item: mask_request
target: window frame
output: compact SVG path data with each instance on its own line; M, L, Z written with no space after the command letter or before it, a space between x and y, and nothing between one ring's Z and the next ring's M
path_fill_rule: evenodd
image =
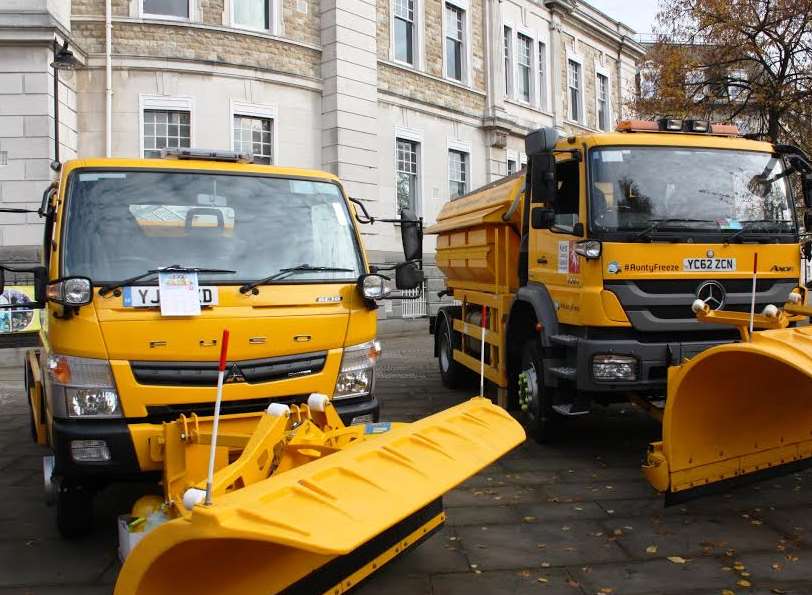
M567 65L566 73L567 75L567 101L566 120L572 123L582 126L586 126L586 118L584 82L584 63L581 57L568 52L566 55ZM578 64L579 70L578 105L579 109L578 118L572 118L572 92L570 69L572 63Z
M423 216L423 199L424 195L423 188L423 137L422 132L405 128L396 127L394 131L393 156L393 168L395 188L394 189L394 208L395 216L397 216L399 207L397 191L397 178L400 171L398 168L397 149L398 141L407 141L415 144L417 170L415 188L415 213L418 217Z
M503 48L502 52L503 54L504 80L504 97L513 99L515 91L515 55L513 38L515 34L515 30L512 23L505 21L502 28Z
M400 65L418 70L423 69L423 42L422 25L424 21L424 11L423 0L413 0L414 4L414 15L412 23L413 63L406 62L397 58L395 45L396 41L395 24L395 19L400 18L395 15L395 0L391 0L389 5L390 11L389 27L390 29L390 47L389 56L390 60Z
M278 116L278 109L276 105L272 104L254 104L232 99L230 101L230 124L231 142L232 150L237 150L234 143L234 133L235 131L234 118L240 116L246 117L267 119L271 120L271 166L275 166L278 162L279 155L278 150L279 125Z
M145 123L144 114L145 110L155 110L185 112L189 112L190 128L190 147L194 147L196 138L195 131L195 101L193 97L189 96L158 96L139 94L139 154L140 158L144 158L145 144L144 127Z
M607 132L612 130L613 113L612 90L612 81L609 69L596 64L595 73L595 126L597 130ZM606 128L602 128L600 124L600 77L606 78Z
M454 83L461 84L466 86L470 86L471 76L470 68L471 58L470 54L471 50L471 32L469 4L467 0L442 0L442 48L443 78ZM447 44L449 31L447 25L447 10L449 6L462 11L463 21L463 28L460 53L461 55L461 78L457 79L449 76L447 53Z
M534 57L535 49L535 39L528 31L517 29L515 35L515 83L516 93L514 98L522 104L531 105L535 104L535 61ZM522 67L519 57L519 52L520 44L523 43L521 38L527 39L528 55L528 62L527 66L528 72L528 99L519 96L520 68Z
M463 196L471 191L471 144L460 141L456 139L448 138L446 150L446 161L447 179L448 199L451 200L459 196ZM450 168L451 162L451 154L452 152L466 156L464 157L464 168L463 172L464 176L465 192L452 199L450 185L452 181ZM460 182L460 180L453 180L456 182Z
M137 15L139 19L158 20L165 20L181 22L191 22L196 20L196 14L197 0L187 0L188 12L188 17L182 17L171 15L166 15L149 13L144 10L144 4L145 0L136 0L137 10ZM150 109L158 109L156 108L147 108Z
M245 25L237 24L234 13L237 0L225 0L225 12L228 16L230 27L241 30L274 35L278 35L280 29L279 25L281 14L280 15L281 3L277 0L265 0L269 13L269 29L257 28Z

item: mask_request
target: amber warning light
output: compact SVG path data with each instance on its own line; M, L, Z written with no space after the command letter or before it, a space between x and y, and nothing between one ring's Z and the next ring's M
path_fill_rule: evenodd
M658 132L681 133L707 134L715 136L741 136L736 125L711 123L704 120L663 118L659 120L623 120L618 123L615 131L622 132Z

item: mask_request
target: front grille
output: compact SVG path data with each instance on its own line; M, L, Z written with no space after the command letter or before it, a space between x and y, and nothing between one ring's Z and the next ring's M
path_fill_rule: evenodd
M703 279L668 279L666 280L637 280L627 282L635 285L642 291L648 294L658 295L695 293L698 287L707 280ZM752 279L741 278L739 279L713 279L721 283L727 293L750 293L752 289ZM757 279L756 292L770 291L778 283L799 283L797 278L782 279ZM611 282L606 284L611 287Z
M662 319L674 320L683 319L692 319L696 317L690 306L673 305L675 306L653 306L645 309L657 318ZM725 311L742 312L750 312L751 308L750 304L727 304L723 307ZM760 313L768 303L761 304L757 302L755 308L755 313Z
M254 384L268 382L318 373L323 369L326 361L326 352L313 353L233 362L229 362L226 370L228 379ZM170 362L132 361L131 366L134 377L139 384L159 386L213 386L217 384L218 362Z
M203 417L210 417L214 415L214 402L161 405L147 406L147 420L154 423L177 420L182 414L188 417L194 414ZM258 412L265 410L270 403L280 403L289 405L305 403L309 395L292 395L294 396L268 398L222 401L220 411L222 415Z

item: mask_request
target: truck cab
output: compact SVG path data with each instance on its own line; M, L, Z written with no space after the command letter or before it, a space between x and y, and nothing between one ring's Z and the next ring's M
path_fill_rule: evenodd
M299 404L313 392L329 396L345 424L378 421L379 403L375 395L375 365L381 350L376 334L376 301L391 291L382 275L370 273L357 225L360 218L336 176L321 171L253 165L248 157L226 152L185 150L151 160L105 159L76 160L63 164L58 181L46 192L40 212L45 219L42 267L33 268L42 320L41 347L27 353L25 370L34 439L52 450L45 463L45 483L56 500L58 528L68 537L88 530L91 495L110 481L136 478L162 470L162 424L180 417L207 416L213 413L222 330L230 331L229 356L222 406L222 415L262 411L272 402ZM401 289L419 286L421 275L413 261L419 258L420 222L405 218L404 242L412 247L412 260L397 271ZM195 293L183 296L176 288Z
M668 369L714 345L735 340L739 335L729 327L698 322L690 307L699 298L714 309L760 312L767 304L781 305L800 281L801 255L795 197L790 180L802 158L794 149L742 138L733 126L681 120L623 122L616 132L563 137L554 129L543 129L527 137L528 169L447 204L429 232L439 234L437 262L448 278L448 291L462 304L441 309L432 325L443 378L450 382L466 368L478 372L479 351L476 343L481 305L490 311L485 358L487 377L495 383L505 405L523 410L531 431L543 440L565 417L589 413L593 404L635 399L663 403ZM482 257L473 257L478 244Z

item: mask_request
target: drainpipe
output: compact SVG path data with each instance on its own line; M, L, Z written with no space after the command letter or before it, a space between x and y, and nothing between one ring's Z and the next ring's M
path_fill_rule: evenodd
M551 18L549 24L551 47L551 67L552 98L551 105L554 127L560 128L562 124L560 115L561 95L562 90L561 83L561 59L560 52L562 51L560 35L560 31L561 27L560 18L553 7L550 7Z
M106 99L105 130L106 134L105 145L105 153L106 157L111 157L112 147L112 99L113 95L112 84L112 59L111 55L112 35L112 19L111 0L105 0L105 29L106 33L105 48L106 72Z
M621 39L618 47L616 65L617 102L617 106L614 121L620 121L623 117L623 99L622 76L622 52L626 39L626 35L621 35Z

